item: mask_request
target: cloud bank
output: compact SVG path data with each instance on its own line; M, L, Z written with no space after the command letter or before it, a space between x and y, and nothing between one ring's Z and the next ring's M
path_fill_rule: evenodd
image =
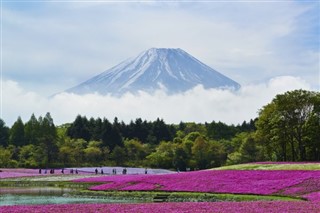
M8 80L3 81L2 101L1 105L3 114L2 118L9 127L15 122L18 116L22 117L23 121L28 121L32 113L38 116L44 116L46 112L50 112L56 125L72 122L78 114L85 115L89 118L92 117L105 117L112 121L115 116L127 123L138 118L154 121L157 118L163 118L166 123L192 122L202 122L221 121L228 124L237 124L257 117L259 109L270 102L277 94L296 89L311 89L310 85L300 78L289 76L282 76L271 79L266 83L254 84L242 86L241 90L232 92L228 90L212 89L206 90L202 86L198 86L184 93L173 95L168 95L163 91L159 90L155 94L151 94L140 92L139 95L126 94L121 97L103 96L98 94L78 95L65 93L61 93L51 98L44 97L34 92L26 91L16 82Z

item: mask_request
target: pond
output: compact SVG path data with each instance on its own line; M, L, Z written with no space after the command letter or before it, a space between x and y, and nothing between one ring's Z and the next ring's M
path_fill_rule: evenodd
M4 187L0 187L0 206L9 205L18 205L41 204L58 204L81 203L137 203L142 201L123 199L108 197L97 196L93 197L85 196L80 196L69 194L74 190L65 188L43 187L35 188L28 187L30 188Z

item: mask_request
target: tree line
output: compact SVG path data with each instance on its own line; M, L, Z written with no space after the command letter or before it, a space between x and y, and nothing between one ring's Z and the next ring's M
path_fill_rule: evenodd
M139 118L127 124L115 117L112 122L105 118L88 118L79 114L72 123L55 126L51 117L50 113L38 118L33 114L25 124L19 117L10 129L0 118L0 167L69 167L92 166L119 166L152 167L183 170L192 169L203 169L231 164L259 161L320 161L320 96L318 92L300 90L296 90L277 95L272 101L260 110L258 118L243 123L236 126L214 121L207 123L180 122L179 124L166 124L164 120L159 118L154 121L147 121Z

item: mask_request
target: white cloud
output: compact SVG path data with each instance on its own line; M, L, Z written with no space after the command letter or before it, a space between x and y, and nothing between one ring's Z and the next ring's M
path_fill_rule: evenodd
M34 8L29 11L21 7L8 7L9 3L3 3L3 66L4 76L8 79L13 79L25 87L36 88L43 94L50 95L71 87L109 68L130 57L135 56L142 51L152 47L178 47L183 49L200 60L240 83L244 84L280 75L306 76L309 83L313 85L318 85L317 72L319 72L319 49L314 48L319 46L317 31L315 21L310 21L311 16L315 20L319 20L319 5L311 3L301 4L290 1L272 2L231 2L173 3L155 2L149 3L93 3L87 2L51 3L33 3Z
M19 115L26 122L34 112L36 116L44 116L46 112L50 112L56 124L61 124L73 121L78 114L85 115L88 117L105 117L111 120L116 116L121 120L128 122L139 117L148 120L155 120L157 117L162 118L168 123L179 123L180 121L201 122L221 121L230 124L237 124L257 117L257 113L260 108L270 102L276 94L283 93L289 90L298 89L310 89L310 86L303 80L299 78L288 76L284 76L271 79L268 83L243 86L239 91L233 92L226 90L222 90L214 89L206 90L199 86L182 94L171 95L167 95L162 91L158 91L152 95L142 92L138 95L127 94L120 98L119 97L103 96L96 94L78 95L63 93L57 95L52 98L45 98L33 92L27 92L16 82L5 80L3 82L3 102L1 106L3 109L3 119L10 127Z

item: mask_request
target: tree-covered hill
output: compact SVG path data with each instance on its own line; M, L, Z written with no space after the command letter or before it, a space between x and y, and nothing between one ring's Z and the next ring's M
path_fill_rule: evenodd
M55 126L51 116L48 112L44 117L31 115L30 120L25 123L19 117L10 129L0 118L0 167L56 167L116 165L122 166L155 167L184 170L191 169L202 169L240 163L259 161L320 161L320 96L319 92L297 90L277 95L272 101L261 109L258 118L243 123L236 126L214 121L207 123L180 122L179 124L166 124L164 120L159 118L154 121L147 121L139 118L126 124L115 117L112 122L105 118L88 118L79 114L72 123L59 126Z

